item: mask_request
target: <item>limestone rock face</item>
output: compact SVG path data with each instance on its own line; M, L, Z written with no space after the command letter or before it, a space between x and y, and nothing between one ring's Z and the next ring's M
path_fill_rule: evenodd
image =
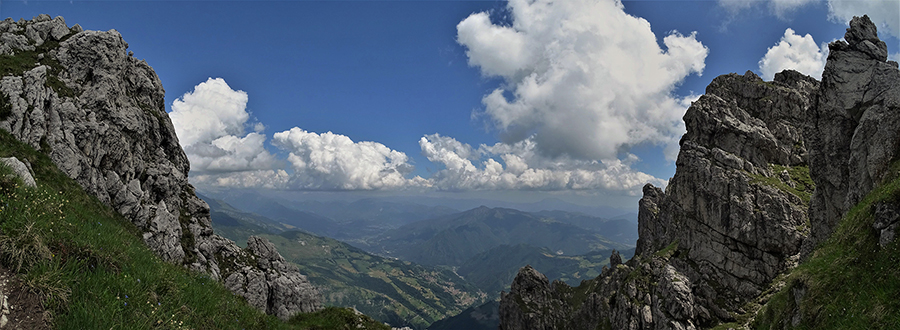
M875 186L882 181L889 170L892 161L896 159L900 145L900 87L900 73L896 62L886 61L887 48L884 42L878 39L875 25L866 16L853 18L843 40L832 42L829 46L830 51L823 75L816 108L811 107L808 116L812 128L806 133L810 148L811 176L818 186L812 197L810 216L812 225L811 239L805 243L804 251L809 252L829 236L842 216Z
M776 276L795 265L808 230L807 204L813 187L808 177L808 152L804 138L806 112L813 103L819 83L814 79L791 70L777 74L774 81L766 82L753 73L723 75L713 80L702 97L689 108L684 117L687 133L683 136L675 174L665 191L648 184L639 203L639 238L635 257L604 272L597 278L572 289L562 283L512 287L501 301L501 321L504 329L594 329L602 325L617 329L698 329L734 320L734 314L743 312L741 307L762 293ZM533 270L523 269L514 283L542 283ZM573 297L585 297L582 303L570 306Z
M851 206L890 176L900 148L900 73L897 62L887 61L886 44L878 39L875 25L865 16L852 19L844 41L833 41L821 83L791 70L777 74L773 82L765 82L751 72L718 76L684 116L687 132L682 138L676 173L665 190L647 184L639 204L639 238L635 257L574 288L548 283L535 270L523 269L515 281L538 285L513 287L501 300L501 329L685 329L708 328L752 311L747 309L771 282L833 233L836 224ZM879 236L880 245L892 243L900 226L900 210L894 202L875 204L873 229ZM800 286L791 292L797 300L806 293Z
M298 311L312 312L318 308L318 301L317 292L312 290L296 291L290 288L297 283L307 282L306 276L300 274L295 266L288 264L276 250L274 245L266 239L255 236L248 238L247 248L256 258L256 265L242 265L235 263L228 266L237 267L225 280L225 286L245 297L253 306L284 319L288 318ZM258 269L262 269L264 273L260 274ZM226 254L230 251L222 251Z
M283 318L300 311L308 312L320 308L317 290L294 268L288 267L275 251L253 247L242 250L231 241L213 234L208 205L197 197L187 179L189 165L164 106L164 90L158 77L148 64L129 55L128 45L117 31L82 31L80 26L68 27L63 18L41 15L30 21L0 21L0 54L14 56L34 65L0 78L0 99L9 110L0 120L0 128L8 131L20 140L48 154L58 167L87 191L120 213L142 230L144 242L164 260L206 273L216 280L225 280L235 272L257 279L254 284L268 291L266 295L249 298L260 300L254 306ZM248 296L246 290L234 292Z

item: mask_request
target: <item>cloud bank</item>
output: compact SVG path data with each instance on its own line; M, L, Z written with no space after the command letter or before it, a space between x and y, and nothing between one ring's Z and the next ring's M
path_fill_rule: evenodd
M170 115L181 143L192 162L191 179L194 184L224 187L247 187L302 190L380 190L429 189L447 191L493 190L603 190L622 191L627 194L637 194L641 186L648 182L663 186L667 182L634 170L630 166L638 157L629 154L624 160L599 161L574 159L566 156L551 158L539 153L535 139L527 139L511 144L501 142L476 148L450 137L434 134L423 136L419 141L421 152L429 161L441 167L430 178L409 177L414 168L406 154L376 142L366 141L356 142L344 135L328 132L319 134L296 127L273 134L271 145L288 154L281 160L265 148L266 137L262 123L248 124L250 114L245 110L248 98L245 92L231 89L224 80L210 78L174 102ZM245 127L253 127L256 132L244 133Z
M329 132L321 134L311 133L296 127L286 131L274 133L273 145L289 153L287 159L279 159L265 148L266 135L262 133L266 127L261 123L247 123L251 116L246 110L248 95L242 90L233 90L222 78L210 78L173 102L170 117L175 127L177 136L191 163L191 178L194 183L231 187L258 187L284 189L336 190L364 190L391 189L424 186L429 183L420 177L409 179L405 178L414 168L405 154L388 148L382 144L374 142L353 142L349 137ZM245 129L251 126L255 132L245 133ZM284 167L289 162L291 172Z
M702 74L708 49L696 39L696 33L686 35L673 31L662 39L666 49L661 50L647 20L625 14L622 2L610 0L531 1L513 0L507 4L513 22L509 25L493 23L486 12L472 14L457 25L457 41L466 48L469 64L480 69L483 75L504 78L505 84L483 97L483 114L500 133L503 141L510 144L530 140L537 152L548 157L568 157L573 159L614 161L620 153L637 144L675 145L685 130L681 119L687 107L671 92L688 74Z
M792 69L810 76L820 79L825 66L828 53L828 45L818 46L810 34L803 36L797 35L792 29L788 28L780 40L776 45L769 48L764 56L759 62L760 71L764 80L772 80L775 74L786 69Z
M453 191L466 190L615 190L636 193L640 187L649 182L663 187L667 182L644 173L633 171L629 163L637 160L635 155L630 155L627 162L616 160L607 162L546 158L537 152L535 140L529 139L513 144L498 143L492 146L482 145L477 150L450 137L433 134L422 137L419 142L423 154L433 163L442 164L445 168L436 172L430 179L430 184L436 189ZM472 163L480 160L480 166L476 166Z
M405 153L393 150L380 143L367 141L355 142L346 136L330 132L318 134L295 127L292 129L274 134L274 144L282 149L290 152L288 158L294 173L290 180L290 187L298 189L349 190L365 190L394 189L426 185L425 179L418 177L409 180L404 177L414 169Z

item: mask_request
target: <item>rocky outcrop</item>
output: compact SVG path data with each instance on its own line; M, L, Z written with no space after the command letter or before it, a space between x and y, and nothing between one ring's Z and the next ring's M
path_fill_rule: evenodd
M247 250L255 257L255 265L251 262L246 264L232 262L240 257L240 250L222 251L221 258L225 267L230 268L229 274L224 280L224 284L228 289L245 297L251 305L283 319L289 318L292 314L299 310L313 310L317 308L318 292L310 290L302 291L296 291L291 288L295 283L305 281L305 277L299 273L297 268L287 262L277 251L274 245L264 238L252 236L247 241Z
M721 76L713 80L705 94L689 108L685 116L687 132L682 139L676 173L665 191L648 184L639 205L639 239L635 257L623 264L615 263L599 277L572 289L562 283L550 283L533 269L525 268L519 273L509 293L504 295L501 304L502 329L591 329L608 325L615 329L694 329L734 320L741 307L761 293L776 276L795 264L807 229L806 207L812 187L806 174L807 152L803 137L803 119L818 86L815 79L790 71L777 74L775 81L767 83L751 72ZM576 297L584 297L582 302L571 304Z
M822 85L818 95L817 106L810 108L808 116L811 126L807 135L809 143L811 175L817 186L811 202L810 215L812 226L811 239L805 243L804 251L809 252L830 236L841 217L874 187L883 181L892 164L897 158L900 147L900 89L900 73L897 62L887 61L887 49L885 43L878 39L875 26L866 15L852 19L843 40L832 42L829 46L830 52L822 77Z
M848 209L894 173L900 147L900 73L897 62L887 61L887 50L868 17L853 18L843 41L832 42L822 82L789 70L776 75L774 82L765 82L752 73L724 75L714 79L703 96L689 108L684 118L688 132L682 137L676 172L665 191L647 184L639 204L639 240L635 257L574 288L555 282L551 284L534 269L522 268L510 292L502 294L501 329L687 329L706 328L753 314L771 282L833 233L835 226ZM893 241L900 224L900 210L894 202L875 204L873 229L882 247ZM801 298L806 290L797 286L791 294Z
M32 187L36 187L36 183L34 179L32 171L29 164L25 163L14 157L9 157L7 158L0 158L0 164L3 164L11 169L14 175L20 179L21 179L25 186Z
M516 283L532 283L527 291L514 286L501 302L502 329L592 329L605 327L615 329L697 329L735 320L735 316L746 312L745 306L763 292L775 277L796 264L802 244L809 231L807 208L813 185L808 176L805 117L809 107L813 105L819 84L816 80L793 71L776 74L774 82L766 82L753 73L723 75L713 80L702 97L689 108L684 117L687 133L683 136L675 174L665 191L648 184L639 203L639 238L635 257L606 271L597 278L572 289L562 283L548 283L532 270L523 269L516 278Z
M187 179L189 165L164 106L164 89L154 71L145 61L136 59L127 51L128 45L117 31L82 31L78 25L69 28L62 17L52 18L42 14L30 21L6 19L0 23L0 53L18 64L3 68L0 84L0 128L8 131L20 140L48 154L61 170L76 181L87 191L120 213L142 230L145 243L163 259L208 274L215 279L224 280L239 273L254 290L241 285L235 292L247 298L254 306L283 318L297 312L309 312L320 308L317 290L294 268L288 266L277 252L257 247L271 245L258 238L256 246L242 250L231 241L213 234L208 205L196 196Z

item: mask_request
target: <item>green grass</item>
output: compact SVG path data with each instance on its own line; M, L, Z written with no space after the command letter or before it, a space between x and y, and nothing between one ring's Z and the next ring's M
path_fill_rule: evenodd
M841 222L833 235L815 251L810 259L796 268L786 278L787 285L772 297L759 313L752 325L753 329L896 329L900 328L900 250L900 242L896 240L884 247L878 245L878 234L872 229L874 206L877 202L900 203L900 178L892 178L868 194L864 200L850 210ZM795 328L791 321L795 315L800 315L799 322ZM805 287L805 294L798 300L793 292L801 292Z
M298 316L290 322L284 322L250 307L243 298L234 295L204 274L191 272L180 266L165 263L146 248L136 227L92 196L87 195L77 184L59 171L47 156L16 140L5 131L0 130L0 157L14 156L32 163L38 188L25 188L19 179L4 175L12 172L8 167L0 167L0 263L18 273L28 289L41 294L53 328L70 329L244 329L344 329L350 326L329 319L341 320L342 311L331 309L311 315Z
M327 307L326 309L318 312L300 315L290 320L290 324L299 326L303 328L312 330L329 329L356 329L360 328L369 329L381 329L390 330L390 327L372 320L369 318L355 313L351 308Z
M667 259L671 257L677 251L678 247L678 240L675 240L667 246L654 254L655 256L660 258Z
M800 198L805 206L809 205L812 193L815 189L815 185L810 176L808 166L785 166L774 164L770 164L770 169L774 175L768 177L761 175L752 174L747 172L751 179L750 183L761 184L774 187L787 193L792 194ZM787 170L794 187L791 186L781 181L778 177L783 170Z

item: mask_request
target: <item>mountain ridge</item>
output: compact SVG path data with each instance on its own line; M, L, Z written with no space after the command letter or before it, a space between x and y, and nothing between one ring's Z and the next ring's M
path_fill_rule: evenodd
M429 220L411 223L385 233L380 236L377 248L390 255L424 264L458 266L473 256L499 245L525 243L541 247L546 247L561 254L574 255L583 254L596 250L603 250L615 248L628 248L625 244L616 243L604 238L602 234L573 225L550 219L543 219L531 213L507 208L491 208L483 206L474 209Z

